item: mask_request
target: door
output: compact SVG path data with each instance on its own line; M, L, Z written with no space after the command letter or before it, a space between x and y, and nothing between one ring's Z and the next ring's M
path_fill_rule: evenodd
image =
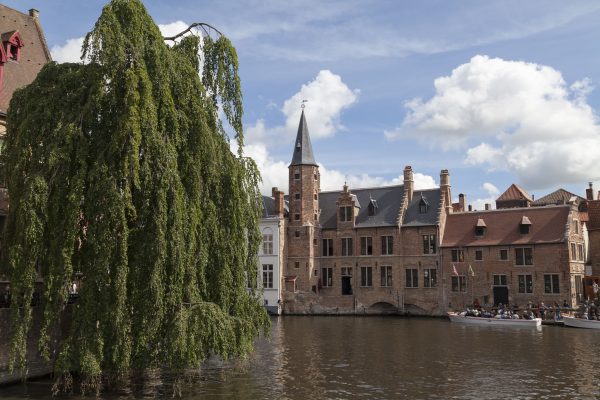
M495 286L494 288L493 286L494 304L496 306L500 303L504 304L504 305L508 304L508 287L504 286Z
M342 276L342 295L352 295L352 291L351 276Z

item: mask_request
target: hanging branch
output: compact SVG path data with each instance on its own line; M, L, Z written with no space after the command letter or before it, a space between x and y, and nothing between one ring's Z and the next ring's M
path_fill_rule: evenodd
M225 36L220 31L209 24L205 23L192 23L188 28L181 32L173 36L169 37L164 37L164 40L169 40L174 41L178 38L181 37L192 30L194 28L198 27L202 28L202 29L207 36L210 36L210 31L206 29L208 28L213 30L219 34L221 36Z

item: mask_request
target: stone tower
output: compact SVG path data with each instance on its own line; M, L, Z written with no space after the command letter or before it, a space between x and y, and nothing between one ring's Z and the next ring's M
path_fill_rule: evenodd
M301 291L318 290L318 274L314 260L318 249L319 203L320 179L319 169L314 157L305 115L303 110L301 115L293 152L292 160L289 166L289 220L287 237L288 249L287 275L296 277L295 289Z

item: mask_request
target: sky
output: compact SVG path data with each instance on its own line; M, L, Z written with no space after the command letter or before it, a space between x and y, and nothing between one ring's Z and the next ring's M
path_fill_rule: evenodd
M143 3L166 35L180 32L193 22L209 22L231 39L238 52L244 101L245 154L252 156L261 170L265 195L275 186L287 192L288 172L303 99L315 157L321 168L321 190L340 190L346 180L351 189L401 183L404 166L412 165L416 188L438 186L440 170L449 169L453 198L463 192L475 209L482 209L514 182L538 198L561 187L583 196L589 181L600 190L600 92L596 88L600 79L600 1L471 1L449 2L445 0L391 1L346 0L334 1L238 1L148 0ZM25 12L30 8L39 9L41 21L54 61L78 61L83 36L91 30L105 2L94 0L0 0L5 4Z

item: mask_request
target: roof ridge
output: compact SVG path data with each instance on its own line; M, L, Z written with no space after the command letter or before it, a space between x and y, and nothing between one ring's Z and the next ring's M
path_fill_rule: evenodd
M466 211L454 212L449 215L469 214L482 213L500 212L523 211L525 210L538 212L541 210L546 210L552 208L570 207L570 204L551 204L546 206L524 207L515 207L495 209L485 210L478 210Z
M29 13L25 13L14 8L6 5L4 4L0 4L0 6L4 7L11 10L19 13L25 16L32 18L30 14L29 16Z

